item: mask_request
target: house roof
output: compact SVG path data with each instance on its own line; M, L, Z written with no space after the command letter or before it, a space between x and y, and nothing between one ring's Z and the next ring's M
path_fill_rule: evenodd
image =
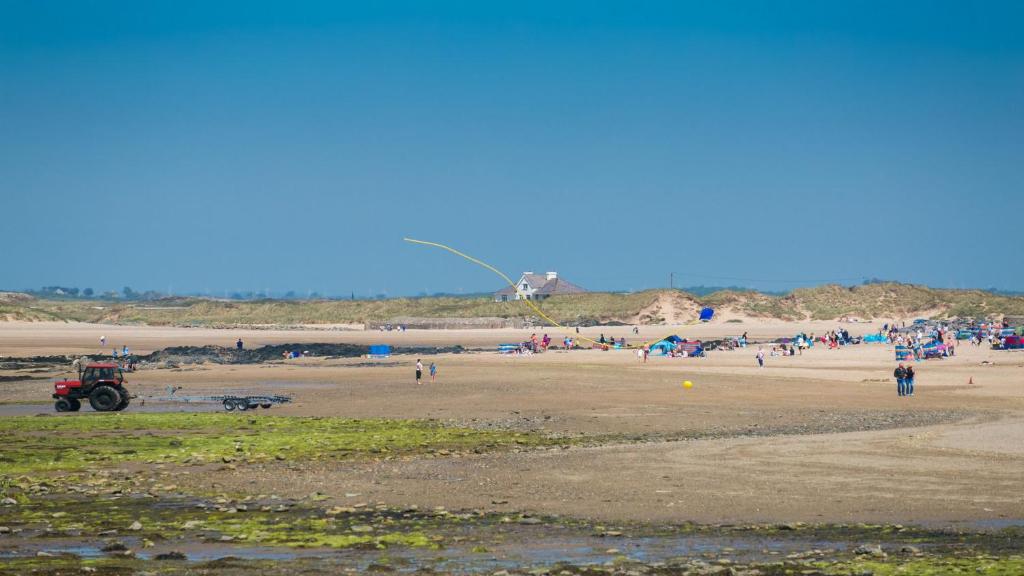
M543 287L548 280L545 275L537 274L524 274L520 281L521 282L524 280L529 284L531 288L539 289L539 288Z
M537 295L547 295L570 294L586 292L584 288L557 277L549 280L546 275L534 274L525 274L520 278L520 283L524 281L533 289L535 289ZM506 286L494 294L498 296L505 295L514 295L516 292L516 288L512 286Z
M537 292L537 294L545 295L566 294L570 294L586 292L586 290L561 278L554 278L546 282Z

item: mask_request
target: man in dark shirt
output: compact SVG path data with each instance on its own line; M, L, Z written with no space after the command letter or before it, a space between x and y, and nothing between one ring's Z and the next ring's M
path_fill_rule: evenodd
M898 396L902 397L906 395L906 386L907 370L901 362L894 372L894 376L897 382L897 386Z

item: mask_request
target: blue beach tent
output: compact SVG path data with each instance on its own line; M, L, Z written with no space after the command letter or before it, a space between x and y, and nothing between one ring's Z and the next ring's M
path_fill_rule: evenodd
M391 353L390 345L371 345L369 348L369 356L375 358L385 358L390 357Z

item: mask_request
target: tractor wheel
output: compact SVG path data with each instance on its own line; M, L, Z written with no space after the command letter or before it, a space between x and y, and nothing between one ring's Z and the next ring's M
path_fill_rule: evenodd
M99 412L115 411L122 401L121 395L116 388L106 385L101 385L94 388L89 397L89 402L93 409Z
M120 396L121 394L122 399L115 409L115 411L122 411L127 408L130 402L130 397L126 391L120 391Z
M63 398L59 398L55 403L55 410L58 412L67 412L72 411L72 406L69 400Z
M75 412L79 411L81 407L81 402L77 399L69 399L68 401L70 405L70 411Z
M226 398L223 402L224 409L227 411L233 411L235 408L235 403L233 398Z

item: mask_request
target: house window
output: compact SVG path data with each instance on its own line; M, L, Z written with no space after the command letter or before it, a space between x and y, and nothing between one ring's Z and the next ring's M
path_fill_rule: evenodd
M508 296L506 295L502 295L501 298L502 302L507 302L508 300Z
M522 290L526 291L527 289L528 291L528 285L527 283L523 283L522 286Z

